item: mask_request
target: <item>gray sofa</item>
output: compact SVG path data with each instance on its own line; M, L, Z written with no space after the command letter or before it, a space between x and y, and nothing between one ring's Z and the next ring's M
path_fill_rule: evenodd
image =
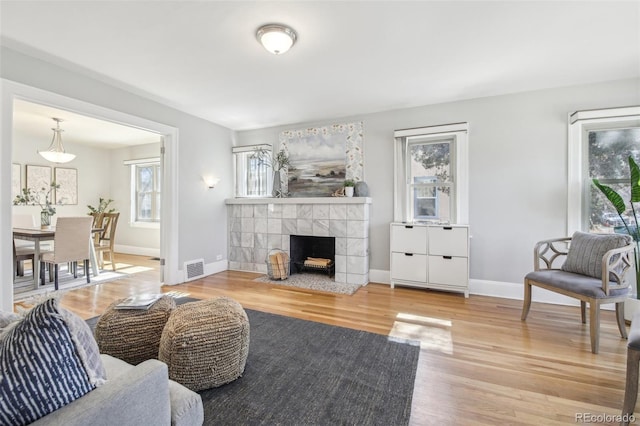
M106 372L107 382L67 405L32 423L33 425L96 426L182 425L187 426L202 425L204 420L202 401L200 395L175 382L168 379L168 370L166 364L154 359L145 361L135 366L105 354L101 355Z

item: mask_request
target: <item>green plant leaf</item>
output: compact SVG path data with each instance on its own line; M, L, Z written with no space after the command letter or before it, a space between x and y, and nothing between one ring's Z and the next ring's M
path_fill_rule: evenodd
M614 190L610 187L602 184L597 179L593 179L593 184L604 194L614 207L619 215L625 212L626 208L623 198Z
M640 168L631 155L628 158L630 170L631 199L629 200L632 202L640 202Z

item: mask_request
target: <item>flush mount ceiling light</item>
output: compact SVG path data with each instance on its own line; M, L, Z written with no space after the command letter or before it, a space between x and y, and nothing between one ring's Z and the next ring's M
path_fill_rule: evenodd
M269 24L261 27L257 30L256 37L266 50L277 55L287 52L297 40L297 33L291 28L283 25L275 24Z
M60 127L60 122L65 121L59 118L52 118L56 123L56 127L51 129L54 131L53 138L50 145L46 151L38 151L39 154L47 160L51 162L58 163L64 163L68 162L72 160L76 157L74 154L66 153L63 146L62 141L61 134L63 131Z

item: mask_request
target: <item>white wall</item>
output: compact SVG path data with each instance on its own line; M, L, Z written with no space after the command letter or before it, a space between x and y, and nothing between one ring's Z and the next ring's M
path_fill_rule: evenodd
M372 280L388 281L389 259L389 224L393 219L393 130L400 129L463 122L469 122L470 206L472 292L485 293L483 286L492 287L488 292L521 297L523 276L532 269L532 250L535 242L542 239L566 234L567 202L567 114L579 110L640 104L640 79L632 79L585 86L569 87L463 101L336 119L329 119L237 133L237 145L272 143L277 150L279 133L283 130L362 120L364 124L365 177L372 197L370 240Z
M2 46L0 52L0 76L5 79L112 110L117 111L178 129L177 151L174 160L179 171L173 206L176 212L176 241L170 245L176 252L175 265L180 268L185 260L204 258L208 273L223 269L224 262L216 262L216 256L220 254L226 259L227 236L224 199L233 196L231 149L233 132L226 128L166 106L109 83L90 77L83 71L75 71L28 56ZM12 300L10 234L11 212L10 193L12 151L11 120L11 95L5 90L2 94L2 120L0 124L2 139L0 150L0 198L5 201L0 204L0 269L2 273L0 306L4 309L11 309ZM214 190L209 190L202 180L202 174L214 174L223 178ZM180 276L179 270L168 271L171 277Z

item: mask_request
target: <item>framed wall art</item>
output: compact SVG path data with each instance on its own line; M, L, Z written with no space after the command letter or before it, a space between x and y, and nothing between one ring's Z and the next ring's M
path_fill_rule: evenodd
M73 168L62 168L56 167L54 170L54 179L57 185L59 185L55 192L55 204L62 205L78 205L78 190L77 169Z
M291 197L326 197L331 195L342 187L346 179L357 181L363 181L363 122L354 122L282 132L280 136L280 148L287 152L291 164L288 169L288 180L286 189Z
M12 184L11 199L14 200L17 196L21 194L22 187L21 164L17 163L12 163Z
M26 165L26 187L30 189L35 192L40 192L47 191L50 187L52 180L52 172L51 167L47 166L30 165Z

